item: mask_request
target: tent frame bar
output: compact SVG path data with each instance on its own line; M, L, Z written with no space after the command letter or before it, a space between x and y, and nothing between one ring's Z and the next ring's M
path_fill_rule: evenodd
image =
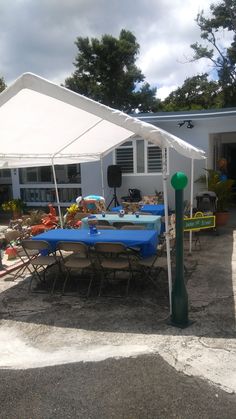
M168 176L167 171L167 155L169 155L168 150L168 149L164 148L162 148L162 165L163 187L164 202L165 220L165 237L166 245L167 259L168 281L169 294L170 316L172 313L172 282L171 261L170 246L169 225L168 200L167 185Z

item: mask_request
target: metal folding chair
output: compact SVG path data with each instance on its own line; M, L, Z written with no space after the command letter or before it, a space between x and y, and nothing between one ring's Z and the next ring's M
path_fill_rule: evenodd
M155 255L145 259L141 259L138 261L138 265L141 269L142 275L146 278L150 280L157 289L158 287L156 281L156 279L162 270L167 270L167 257L165 256L158 256L158 254Z
M93 262L90 256L89 248L86 244L79 242L64 242L62 241L57 244L57 250L59 251L64 268L66 272L66 277L63 286L63 294L65 293L65 289L69 278L71 279L71 275L72 271L81 271L82 275L86 270L90 270L90 278L86 296L89 297L91 287L94 277L94 267Z
M135 225L131 222L126 221L123 221L119 222L113 222L113 226L118 229L120 229L125 226L130 226Z
M56 265L58 266L58 269L60 269L60 258L56 256L56 253L51 250L49 243L43 240L22 240L22 246L27 256L28 256L29 264L33 269L33 273L30 280L29 287L29 291L31 291L31 285L35 276L41 283L46 281L46 274L49 269L50 268ZM51 292L52 294L54 291L55 285L58 278L58 270L57 272L52 285ZM34 257L30 256L32 251L38 252Z
M124 271L128 272L128 277L125 294L127 297L130 283L130 280L133 276L132 269L130 261L129 253L126 248L122 243L105 242L95 243L95 246L94 246L97 256L101 274L101 279L99 291L99 297L101 294L106 274L112 273L115 280L115 276L118 271Z
M134 224L132 225L124 225L120 228L123 230L145 230L145 225L139 224Z
M30 263L30 259L35 257L37 253L37 251L33 251L29 252L29 255L26 255L21 243L22 243L22 234L20 231L14 230L10 230L12 231L6 231L5 234L5 239L8 246L13 249L16 254L16 256L19 260L19 262L20 266L16 267L12 272L9 272L9 275L13 277L12 278L13 281L18 279L19 278L24 278L24 274L28 269L30 275L32 273L29 267Z
M100 223L96 225L98 231L99 230L116 230L116 228L112 225L100 225Z
M110 226L110 225L109 221L105 220L99 220L98 222L99 226L103 226L101 225L106 226Z

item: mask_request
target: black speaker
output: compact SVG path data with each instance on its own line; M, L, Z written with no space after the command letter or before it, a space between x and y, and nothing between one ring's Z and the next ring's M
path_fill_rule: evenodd
M118 165L109 165L107 169L107 178L108 186L112 188L116 188L121 187L122 181L122 174L121 167Z

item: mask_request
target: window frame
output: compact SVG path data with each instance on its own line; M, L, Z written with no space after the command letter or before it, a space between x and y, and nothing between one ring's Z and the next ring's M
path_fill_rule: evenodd
M116 149L126 145L124 144L132 141L132 145L126 147L133 147L133 172L131 173L122 173L122 176L158 176L162 175L162 170L159 172L148 172L148 147L159 147L154 144L140 137L135 137L128 139L122 144L114 150L113 155L113 165L117 164L116 159ZM140 140L144 140L144 172L137 172L137 141L139 141ZM164 149L166 150L167 166L167 175L169 175L169 148L167 147ZM160 146L160 148L162 154L162 150ZM161 156L161 160L162 162L162 158Z

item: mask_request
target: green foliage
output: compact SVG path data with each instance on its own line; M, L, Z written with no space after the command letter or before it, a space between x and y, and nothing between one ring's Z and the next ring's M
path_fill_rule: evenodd
M211 169L207 169L208 177L208 190L211 191L215 192L217 196L217 211L219 212L223 212L227 210L230 202L233 198L234 194L232 190L232 186L234 185L235 181L232 179L221 180L220 177L220 173L216 171ZM206 175L202 175L195 181L206 185Z
M132 112L137 109L143 111L156 111L158 107L159 102L155 97L156 89L151 89L148 83L143 83L145 78L141 71L135 64L139 51L139 46L134 35L129 31L122 29L118 38L106 34L102 36L101 40L94 38L87 38L78 37L75 43L78 49L74 64L76 69L72 76L65 79L65 87L84 95L111 107L123 110L127 112Z
M21 211L25 208L26 204L19 198L15 199L14 199L4 202L2 205L2 209L7 212L20 211Z
M203 11L198 14L196 21L201 31L201 37L203 41L203 44L197 42L191 45L194 52L193 61L206 58L213 64L213 68L217 71L223 104L224 107L236 105L236 27L235 23L236 19L236 0L224 0L211 5L211 16L205 19ZM221 42L221 38L225 37L227 31L232 37L232 42L229 48L225 48L224 42Z
M0 92L2 92L7 86L6 85L3 77L0 77Z
M170 95L164 100L163 105L163 109L166 111L193 110L205 109L212 108L217 108L222 107L222 102L217 82L212 81L208 81L206 72L205 74L195 76L191 78L187 78L184 82L184 84L176 90L170 93Z

